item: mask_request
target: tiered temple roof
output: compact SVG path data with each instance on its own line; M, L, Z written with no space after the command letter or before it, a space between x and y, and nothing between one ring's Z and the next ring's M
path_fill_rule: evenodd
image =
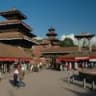
M38 43L34 41L33 38L34 37L36 37L36 34L35 36L32 32L31 34L32 28L23 21L21 20L25 20L27 17L20 11L16 9L11 9L13 10L9 10L0 12L0 16L2 16L6 19L5 21L1 21L0 24L0 60L3 61L1 60L8 61L18 59L26 60L27 58L27 60L32 59L31 56L32 55L27 54L27 52L23 49L26 48L31 48L33 44L37 44ZM30 54L32 54L31 52Z
M49 36L47 37L54 36L54 39L57 35L57 33L55 33L55 29L52 27L51 26L48 30L49 32L45 35Z
M1 36L0 40L1 40L0 42L6 43L5 42L9 43L5 40L11 41L10 44L12 41L12 45L13 43L16 44L16 42L19 42L20 45L20 42L23 43L23 47L27 47L27 46L31 47L33 43L34 44L38 44L32 41L34 40L32 38L37 36L35 35L32 33L31 34L32 28L23 21L21 21L27 18L21 11L20 11L16 9L13 9L11 10L0 12L0 15L7 19L8 20L0 22L0 38Z
M81 34L77 35L75 35L75 38L79 39L84 38L89 38L87 39L94 37L95 35L94 34L90 34L87 32L82 32Z
M30 55L26 54L23 49L15 46L7 45L9 44L4 44L0 43L0 61L11 61L18 60L18 59L26 61L31 60L31 59Z
M49 32L45 35L48 36L47 40L48 38L48 42L49 40L51 44L54 45L59 45L60 42L59 41L56 37L57 35L57 33L56 33L54 28L52 27L51 26L48 30Z
M9 10L1 12L0 11L0 15L9 20L10 20L14 19L23 20L27 18L23 13L15 8L11 9L13 10Z

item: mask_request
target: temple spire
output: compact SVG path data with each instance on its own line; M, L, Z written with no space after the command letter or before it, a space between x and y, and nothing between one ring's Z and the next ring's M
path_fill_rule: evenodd
M56 39L57 33L55 33L55 29L51 26L48 30L49 32L45 35L48 36L49 39L52 40Z

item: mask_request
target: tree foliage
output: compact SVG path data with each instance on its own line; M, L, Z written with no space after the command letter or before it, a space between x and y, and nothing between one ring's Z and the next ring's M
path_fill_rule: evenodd
M61 42L61 46L64 47L68 47L75 46L73 40L70 38L66 38L62 41Z

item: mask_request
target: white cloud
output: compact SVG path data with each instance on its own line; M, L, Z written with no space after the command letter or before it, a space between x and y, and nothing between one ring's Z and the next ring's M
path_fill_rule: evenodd
M35 39L40 40L44 39L41 37L35 37Z

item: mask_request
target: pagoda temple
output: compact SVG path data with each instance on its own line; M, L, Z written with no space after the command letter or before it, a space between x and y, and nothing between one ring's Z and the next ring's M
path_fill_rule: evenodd
M55 31L56 30L52 27L51 27L47 30L49 31L46 35L48 38L49 44L52 46L58 46L60 43L60 41L56 38L57 34Z
M17 60L26 61L30 61L28 60L32 59L31 54L27 54L28 52L24 49L31 49L32 47L32 45L37 44L33 39L33 37L36 37L36 34L35 36L32 32L31 34L32 28L23 21L24 20L28 18L20 11L14 8L12 10L4 11L0 12L0 16L4 17L6 19L5 21L1 21L0 24L0 63L5 62L12 62ZM4 64L3 67L5 66L6 67ZM8 47L8 51L7 49ZM30 51L29 53L31 53Z
M83 68L83 67L86 68L86 65L88 67L92 66L91 67L95 66L96 62L96 50L95 46L93 51L93 47L91 43L91 39L95 36L94 34L90 34L86 32L84 32L84 33L76 35L75 36L75 37L78 41L78 46L62 47L52 47L48 48L48 47L44 50L42 52L43 56L46 56L44 57L49 58L52 69L53 68L62 70L60 69L62 65L62 68L67 66L68 69L74 68L73 69ZM83 45L84 41L82 44L81 42L82 38L83 40L87 40L88 41L84 43L88 43L87 46ZM50 36L50 34L48 34L49 38ZM56 36L56 34L53 35ZM49 32L50 33L50 29ZM53 39L52 37L51 39Z
M34 44L36 43L32 41L32 38L36 36L32 33L30 33L32 30L30 26L26 24L23 20L27 18L23 13L20 13L22 12L16 9L14 9L12 10L1 12L0 11L0 16L2 16L6 19L8 20L1 22L0 23L0 42L2 42L8 44L19 46L27 48L29 48Z

